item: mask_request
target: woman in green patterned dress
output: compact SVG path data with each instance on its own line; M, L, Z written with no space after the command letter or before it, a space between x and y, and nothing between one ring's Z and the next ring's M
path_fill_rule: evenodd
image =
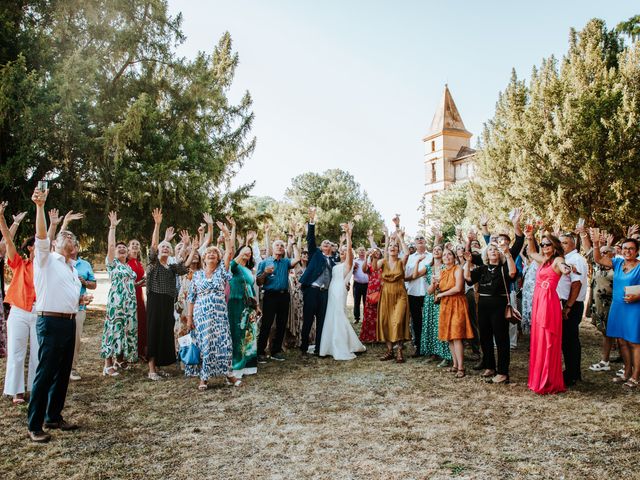
M104 376L115 376L119 374L114 365L117 358L121 358L126 362L135 362L137 358L137 334L136 297L135 288L136 274L129 266L127 262L127 245L122 242L116 242L116 227L120 222L115 212L109 212L110 225L108 239L107 270L111 281L111 285L108 296L106 314L101 344L101 357L105 359L103 371Z
M439 274L442 268L442 246L436 245L432 249L433 259L430 265L426 265L423 269L419 269L420 259L416 264L412 278L419 278L424 275L427 286L427 293L425 296L423 311L423 329L421 339L421 350L425 356L432 359L437 358L441 359L440 367L448 366L452 359L450 350L448 344L438 339L439 318L439 304L434 303L439 278Z
M235 259L231 261L230 270L233 276L230 282L230 290L228 302L228 315L232 341L232 362L233 376L236 378L257 373L257 336L258 332L257 319L259 312L257 292L255 288L255 279L252 272L254 265L253 253L250 247L244 246L237 251Z

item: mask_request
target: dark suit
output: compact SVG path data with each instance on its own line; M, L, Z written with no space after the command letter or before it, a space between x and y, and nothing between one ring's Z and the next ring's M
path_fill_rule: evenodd
M303 291L303 325L301 335L301 352L307 352L309 344L309 335L315 319L316 323L316 332L315 353L318 354L319 350L327 304L328 296L328 290L319 288L312 286L313 282L322 274L327 265L327 259L331 270L335 264L333 258L324 256L322 252L316 245L315 232L315 225L309 223L307 231L307 247L309 258L307 267L300 279L301 286Z

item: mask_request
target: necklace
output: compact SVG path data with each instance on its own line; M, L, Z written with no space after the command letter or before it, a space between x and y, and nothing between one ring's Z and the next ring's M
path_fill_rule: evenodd
M629 263L630 262L626 262L623 264L623 268L622 268L624 273L628 273L633 270L637 266L638 262L636 260L633 265L632 267Z

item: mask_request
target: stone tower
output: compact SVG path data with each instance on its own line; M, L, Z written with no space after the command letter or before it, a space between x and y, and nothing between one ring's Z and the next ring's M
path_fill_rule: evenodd
M474 158L476 151L470 147L470 139L473 134L466 130L460 114L452 97L447 85L445 85L442 97L439 103L428 132L423 139L425 146L425 201L426 225L433 225L429 218L433 208L431 201L434 195L457 183L465 182L474 176Z

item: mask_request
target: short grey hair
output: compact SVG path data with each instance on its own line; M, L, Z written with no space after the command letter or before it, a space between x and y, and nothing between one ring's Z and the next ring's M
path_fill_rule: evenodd
M61 244L64 239L65 238L69 238L74 244L75 245L79 245L76 237L74 233L69 230L62 230L57 234L56 239L56 244Z

